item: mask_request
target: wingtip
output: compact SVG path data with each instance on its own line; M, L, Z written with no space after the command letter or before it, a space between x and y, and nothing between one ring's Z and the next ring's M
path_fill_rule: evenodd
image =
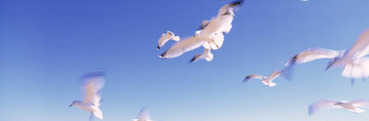
M232 1L231 5L234 6L242 5L244 2L244 0L238 0L233 2Z
M192 58L189 62L190 63L191 63L195 62L196 58L196 56Z
M159 55L159 58L168 59L165 57L166 53L167 52L162 53L164 54Z
M160 46L157 46L157 50L160 50Z
M246 83L250 80L250 76L246 76L243 80L242 83Z

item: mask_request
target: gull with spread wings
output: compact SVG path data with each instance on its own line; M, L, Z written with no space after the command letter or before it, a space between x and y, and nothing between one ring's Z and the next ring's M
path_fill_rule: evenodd
M104 76L105 78L105 73L103 72L89 72L91 73L87 73L82 76L83 82L82 90L84 91L85 95L85 97L83 101L76 100L68 107L75 106L86 111L91 112L90 119L90 121L92 120L93 116L93 115L99 119L101 120L103 119L103 115L102 112L99 107L101 102L100 90L103 88L105 81Z
M234 9L239 6L243 3L243 0L239 0L225 5L220 8L217 17L214 18L209 21L203 21L201 27L200 26L201 31L198 31L194 36L184 40L180 41L175 44L168 50L159 56L162 58L174 58L179 56L186 52L193 50L202 46L207 49L211 49L214 50L218 49L222 46L224 39L224 33L229 33L232 27L232 22L234 18Z
M300 53L293 57L292 58L286 65L292 66L296 64L299 64L309 62L314 60L326 58L331 59L328 66L327 65L326 70L332 67L344 67L342 74L343 77L355 79L361 79L368 78L369 76L369 58L365 56L369 55L369 29L367 29L361 34L353 46L347 51L339 51L327 49L319 48L315 48L306 50Z
M320 110L327 109L332 109L343 108L348 110L349 111L356 113L361 113L366 111L367 110L361 108L368 108L369 110L369 101L364 99L359 99L361 100L345 101L341 101L325 100L319 101L312 104L308 107L308 111L309 115L311 115Z

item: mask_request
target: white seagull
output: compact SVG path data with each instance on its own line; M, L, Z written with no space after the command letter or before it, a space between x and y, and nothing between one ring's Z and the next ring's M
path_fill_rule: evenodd
M148 110L146 108L142 108L139 113L136 119L133 119L133 121L152 121L150 118L150 116Z
M225 5L219 9L218 16L213 19L209 21L203 21L201 27L201 31L194 36L188 39L179 42L174 45L168 50L159 56L162 58L174 58L179 56L186 52L190 51L199 47L203 45L204 48L209 49L215 50L220 48L222 45L224 40L224 36L223 33L229 33L232 27L232 22L234 18L234 9L242 4L243 0L239 0Z
M302 63L309 62L318 59L326 58L330 58L331 60L328 65L326 69L326 70L332 67L344 67L342 74L343 77L355 79L361 79L368 78L369 76L369 58L364 56L366 56L369 54L369 29L363 32L353 46L347 51L346 52L342 51L338 51L326 49L317 48L315 49L309 49L300 53L292 58L288 63L288 65L292 65Z
M170 40L179 41L180 39L180 37L179 36L175 36L175 34L173 32L169 31L168 30L166 34L162 34L159 40L158 39L158 44L157 48L158 50L163 46Z
M273 82L272 82L275 78L279 76L283 73L285 73L283 72L288 70L285 69L283 70L278 70L274 71L271 75L267 76L257 75L259 74L253 74L249 75L245 78L243 82L245 83L250 81L252 79L259 79L263 80L262 83L267 86L270 87L276 86L277 84Z
M90 121L92 120L93 116L93 115L102 121L103 117L102 111L99 109L101 98L100 94L100 90L103 88L105 80L104 77L105 77L105 73L103 72L90 72L92 73L87 73L82 76L83 80L83 84L82 89L84 90L85 96L84 100L82 101L75 100L69 107L73 106L73 105L81 109L86 111L91 112L90 119Z
M340 101L324 100L316 102L312 104L308 107L308 111L309 115L311 115L315 113L317 111L324 109L330 109L343 108L355 113L361 113L367 111L361 108L369 108L369 101L364 99L359 99L361 100L347 101Z
M206 61L212 61L213 59L213 54L212 54L210 49L204 49L204 53L196 55L196 56L191 59L190 63L195 62L200 59L206 59Z

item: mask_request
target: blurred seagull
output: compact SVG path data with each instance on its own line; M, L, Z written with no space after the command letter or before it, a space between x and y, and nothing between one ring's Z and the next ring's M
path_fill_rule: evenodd
M195 62L200 59L206 59L206 61L212 61L213 59L213 54L212 54L210 49L204 49L204 53L203 54L199 54L192 58L190 62L190 63Z
M301 52L293 57L291 59L285 66L290 66L296 64L300 64L305 63L318 59L322 59L327 58L331 59L337 57L341 55L342 57L343 52L340 52L335 50L320 48L310 48L306 50Z
M73 105L81 109L86 111L91 112L90 119L90 121L92 120L93 116L93 115L99 119L101 120L103 119L103 115L101 110L99 108L101 99L100 94L100 90L103 88L105 80L104 78L105 74L104 72L90 72L92 73L87 73L82 76L83 80L83 84L82 89L84 90L85 96L84 100L82 101L75 100L69 107L73 106Z
M271 75L267 76L257 75L259 74L253 74L249 75L245 78L243 82L246 83L250 81L252 79L259 79L263 80L262 83L269 87L272 87L277 85L276 83L272 82L275 78L281 75L284 71L285 70L278 70L274 71Z
M142 108L139 113L136 119L133 119L133 121L152 121L150 118L150 116L148 110L146 108Z
M310 105L308 108L309 115L311 115L315 113L317 111L324 109L328 109L343 108L355 113L361 113L367 111L363 109L360 108L369 108L369 102L368 100L360 99L362 100L346 101L340 101L324 100L316 102Z
M318 59L327 58L331 58L331 60L328 65L326 69L327 70L332 67L344 67L342 74L343 77L350 78L354 79L367 78L369 77L369 58L364 56L366 56L369 54L369 29L367 29L360 35L358 39L352 47L346 52L341 52L333 50L319 48L313 49L309 49L298 54L291 59L287 64L287 65L291 65L303 63L312 61Z
M162 46L166 45L164 44L166 43L170 40L179 41L180 39L180 37L179 36L175 36L175 34L173 32L169 31L168 30L166 34L162 34L160 40L159 38L157 49L159 50Z
M174 58L179 56L186 52L196 49L203 45L204 48L209 49L215 50L220 48L222 46L224 39L224 34L222 33L229 33L232 27L232 22L234 18L234 8L238 7L239 6L243 3L243 0L239 0L225 5L221 7L216 18L212 19L209 21L203 21L201 27L200 26L201 31L197 31L195 35L194 36L184 40L180 41L175 44L168 50L159 56L159 57L164 58Z

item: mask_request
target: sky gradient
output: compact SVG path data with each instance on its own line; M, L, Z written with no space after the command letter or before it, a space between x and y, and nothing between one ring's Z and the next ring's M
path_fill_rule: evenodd
M199 61L191 64L187 64L195 54L202 53L203 49L198 49L187 53L177 58L164 60L158 57L175 42L168 42L160 51L156 50L158 40L161 34L169 30L184 38L192 36L203 20L207 20L216 15L220 7L233 0L218 1L212 0L111 0L107 1L89 0L66 0L60 1L38 0L0 0L0 121L87 121L90 114L75 107L69 108L73 100L82 100L83 96L79 89L81 74L97 70L106 71L106 84L102 91L103 103L100 107L104 114L104 121L131 121L143 106L147 107L153 121L349 121L368 121L369 113L356 114L343 110L334 110L321 112L309 117L307 111L307 106L313 102L323 99L350 100L364 98L369 99L369 84L358 80L354 87L350 85L349 79L341 77L342 68L334 68L324 71L329 60L319 60L296 66L291 81L280 78L275 79L277 86L270 89L257 80L242 85L243 77L254 73L267 75L280 68L294 55L308 48L319 47L340 50L350 48L362 32L369 27L369 0L311 0L304 2L297 0L246 0L236 13L231 32L225 36L224 44L219 50L213 51L214 58L213 62Z

